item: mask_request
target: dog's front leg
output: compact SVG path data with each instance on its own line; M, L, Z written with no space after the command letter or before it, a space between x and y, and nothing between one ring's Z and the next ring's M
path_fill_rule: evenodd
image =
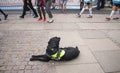
M41 61L46 62L50 61L50 58L46 55L32 55L32 58L31 56L30 61Z

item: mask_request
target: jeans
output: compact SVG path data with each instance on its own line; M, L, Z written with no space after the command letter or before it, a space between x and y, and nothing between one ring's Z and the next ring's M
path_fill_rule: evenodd
M53 16L50 9L51 7L52 0L45 0L45 5L47 6L45 6L47 14L48 14L49 18L53 18Z

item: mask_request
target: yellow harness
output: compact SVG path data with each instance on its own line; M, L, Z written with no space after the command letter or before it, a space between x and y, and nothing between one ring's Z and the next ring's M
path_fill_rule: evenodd
M63 57L65 53L65 51L63 50L59 50L61 51L56 53L52 55L51 55L53 60L60 60L62 56Z

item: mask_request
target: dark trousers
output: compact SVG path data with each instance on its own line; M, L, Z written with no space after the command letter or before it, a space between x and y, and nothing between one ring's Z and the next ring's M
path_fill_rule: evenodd
M38 9L38 13L40 17L41 19L42 17L42 13L43 15L43 17L46 18L45 13L44 7L40 6L42 7L38 6L37 11Z
M80 2L80 12L82 9L84 4L84 0L83 2Z
M0 8L0 12L5 16L6 15Z
M45 0L45 5L47 6L45 6L47 14L48 14L49 18L53 18L53 16L50 9L52 1L50 0Z
M102 8L104 8L105 2L105 0L98 0L97 5L97 9L100 10Z
M33 7L31 0L24 0L23 11L22 16L24 17L29 6L30 10L31 9L35 15L36 16L38 16L36 11ZM27 1L28 1L28 2L27 3ZM28 7L27 7L27 6L28 6Z

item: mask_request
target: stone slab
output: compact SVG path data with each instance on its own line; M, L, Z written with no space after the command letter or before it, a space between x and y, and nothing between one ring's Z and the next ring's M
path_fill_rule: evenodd
M89 46L92 51L97 51L110 50L120 50L120 49L115 43L108 39L85 39L86 44Z
M100 66L98 65L100 64L81 64L77 65L62 65L56 66L56 70L57 72L55 73L82 73L80 72L85 73L104 73L104 72Z
M79 33L82 38L87 39L94 39L107 38L106 34L103 32L99 30L79 30Z
M82 38L80 37L78 32L76 31L49 31L49 37L52 38L50 37L55 37L56 36L61 38L60 43L60 47L61 47L74 46L72 47L79 45L84 45L85 44Z
M106 72L119 72L120 70L120 50L116 51L108 51L94 52L94 53L97 59L101 66L104 70Z
M117 43L118 43L119 46L120 42L120 30L111 30L113 31L109 31L107 34L109 38L110 38Z

